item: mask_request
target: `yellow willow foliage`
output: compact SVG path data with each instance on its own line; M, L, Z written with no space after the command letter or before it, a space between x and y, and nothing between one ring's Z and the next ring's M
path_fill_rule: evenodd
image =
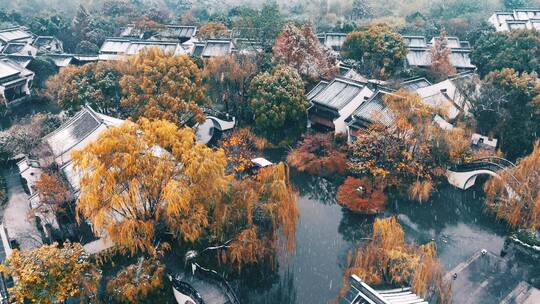
M397 218L393 217L386 219L376 219L373 225L373 240L381 249L386 250L401 248L405 246L404 232L401 226L397 221Z
M253 226L242 231L230 245L228 252L231 263L236 265L238 272L241 272L241 266L245 264L252 264L257 262L267 256L267 251L271 250L270 248L269 239L259 239L257 234L258 230L256 226Z
M65 243L61 249L56 243L52 245L46 245L29 251L21 252L15 249L4 265L0 265L0 271L15 279L14 287L9 290L17 303L41 303L46 304L61 303L70 298L78 298L87 303L90 299L93 303L97 291L100 275L95 265L91 263L82 246L77 243Z
M130 265L121 270L107 285L107 292L112 295L114 299L121 303L139 303L145 301L151 297L155 297L154 293L155 293L161 289L163 285L163 280L165 273L165 266L157 260L147 260L141 257L138 262L135 264Z
M287 240L287 247L290 252L294 249L295 239L296 224L298 216L298 212L296 204L298 197L297 193L293 189L289 182L289 172L285 164L281 163L280 164L262 169L256 177L258 184L258 193L261 201L264 201L263 207L269 214L275 231L279 228Z
M174 237L187 241L194 241L199 238L208 224L208 213L219 200L229 180L224 171L226 160L222 150L215 151L195 141L195 135L190 128L178 128L175 124L165 121L150 121L142 118L138 123L126 122L121 126L108 129L101 134L98 139L81 150L72 154L75 169L83 175L80 184L80 195L77 207L78 215L90 220L93 228L98 234L106 233L122 252L136 253L140 251L152 254L157 254L155 247L161 235L171 233Z
M225 264L228 260L240 272L243 265L256 263L263 259L272 263L276 252L280 243L278 237L280 232L286 242L289 253L294 247L296 223L298 215L296 205L298 195L291 187L286 166L281 163L276 165L262 169L256 176L233 181L223 198L223 202L215 208L211 225L212 237L220 243L225 241L232 240L226 253L221 252L219 258Z
M205 95L205 88L202 83L202 73L197 66L187 55L174 56L156 48L142 50L139 54L128 57L126 64L122 65L122 71L124 75L120 80L120 85L125 96L121 101L122 105L126 106L133 118L145 117L152 119L163 119L171 121L179 125L183 125L193 117L198 122L204 120L204 115L199 106L207 105L208 101Z
M540 141L537 141L531 154L521 159L515 168L503 171L499 173L501 179L492 178L485 184L486 199L486 203L489 208L495 212L497 217L506 220L511 226L516 227L534 229L540 229Z
M444 271L436 256L436 250L434 242L419 246L405 242L403 229L394 217L385 219L376 219L373 228L373 239L362 248L357 248L353 258L353 252L349 252L348 261L349 265L345 272L344 287L340 293L341 297L345 294L348 287L348 279L352 274L356 274L363 280L370 284L388 284L398 286L411 286L414 291L424 297L437 298L439 303L451 303L450 285L443 281Z
M433 182L430 180L427 180L423 181L416 181L412 184L410 185L409 190L409 198L413 200L415 200L421 203L427 201L425 200L429 199L431 193L433 189Z

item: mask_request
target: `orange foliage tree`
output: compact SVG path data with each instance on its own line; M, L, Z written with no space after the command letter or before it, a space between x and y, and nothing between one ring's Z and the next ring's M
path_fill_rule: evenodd
M133 118L145 117L151 119L166 119L181 126L191 120L201 122L204 118L204 114L200 107L206 105L208 101L205 95L205 88L202 83L202 73L195 63L187 56L174 56L156 48L150 48L128 58L122 69L123 75L119 82L124 95L120 103L128 109L129 115Z
M344 183L339 188L337 194L337 200L340 205L347 208L352 211L364 214L376 214L382 212L384 208L387 199L381 186L378 186L367 178L360 179L348 176Z
M311 25L306 25L302 27L298 27L290 22L284 28L282 32L276 39L273 49L274 56L289 65L295 68L304 79L311 81L317 81L321 78L331 78L337 74L337 62L335 57L331 54L330 50L321 45Z
M391 185L403 187L405 185L409 187L408 191L411 198L420 201L426 201L432 189L433 177L444 175L444 163L438 162L448 157L435 157L435 150L440 153L448 153L448 150L440 150L433 139L438 127L434 125L432 119L436 111L423 103L418 95L400 91L395 94L386 96L384 101L393 114L394 120L391 128L378 123L373 124L367 132L361 132L351 148L352 156L349 162L349 169L354 173L361 176L366 175L378 178L386 185Z
M314 133L306 136L298 147L289 152L287 159L288 163L299 171L302 172L307 172L311 174L334 174L332 173L344 174L346 169L347 155L343 148L340 148L331 134Z
M154 257L171 247L167 240L174 239L187 246L207 246L224 248L218 253L223 262L240 268L246 264L253 264L264 258L272 261L278 244L277 236L281 234L287 240L288 248L293 250L297 213L296 207L297 195L290 184L288 171L283 163L259 170L257 175L236 180L225 174L226 158L222 149L214 150L195 142L195 136L189 127L180 129L170 122L141 119L138 123L128 122L121 126L104 131L97 140L72 155L76 170L82 174L77 210L79 215L88 219L97 233L107 234L114 244L117 252L134 254L142 252Z
M224 104L226 111L234 113L238 115L242 108L246 106L249 83L257 72L257 66L251 57L238 55L228 55L215 57L208 59L205 63L203 73L204 81L208 86L208 94L215 103Z
M222 23L218 22L208 22L200 27L198 30L197 35L201 40L204 40L220 38L226 38L228 35L228 30L227 26Z
M39 194L40 201L41 205L38 209L42 209L42 208L55 213L62 210L64 204L68 202L71 198L71 194L69 189L59 174L55 172L47 173L46 172L41 175L39 180L36 183L36 189Z
M60 248L57 243L50 245L45 245L29 251L21 252L15 249L4 265L0 265L0 271L15 279L14 284L10 291L16 303L41 303L46 304L63 303L68 299L79 299L87 304L96 302L98 283L101 277L96 267L91 261L81 245L77 243L66 243Z
M438 78L444 78L455 74L457 69L452 65L450 60L451 50L448 45L448 41L447 36L445 31L442 31L439 37L435 41L433 46L431 50L431 55L432 61L430 69L433 74Z
M379 285L384 284L398 286L410 286L414 292L428 299L436 299L436 303L451 303L451 285L443 280L444 274L444 269L437 258L435 244L431 243L420 245L409 244L405 241L403 229L395 217L384 219L376 219L373 228L373 238L362 248L357 249L354 255L349 253L349 266L345 271L343 295L348 288L348 279L353 273L369 284Z
M240 174L253 167L252 159L257 157L257 152L260 152L267 144L266 140L258 137L251 132L250 129L245 128L241 128L225 136L218 145L219 146L224 149L228 164L228 172Z
M169 296L168 293L163 294L162 289L164 281L165 271L165 266L157 260L151 260L139 258L138 262L124 268L111 280L107 284L107 291L118 303L156 303L157 299L165 300L164 296Z
M296 225L298 214L296 203L298 195L292 188L289 179L289 173L287 167L281 163L276 165L261 169L255 177L234 181L225 196L222 204L217 207L214 216L212 229L214 237L222 243L232 240L226 248L219 253L222 262L228 262L240 272L242 265L249 265L264 260L274 265L275 254L278 244L277 236L279 231L286 241L286 247L290 251L294 248Z
M537 141L531 154L521 159L516 167L505 170L499 172L500 178L492 178L485 184L486 200L487 206L496 213L497 217L506 220L511 226L521 228L540 230L540 141Z
M83 175L80 184L80 195L77 206L77 213L81 216L89 219L94 230L99 234L106 233L115 244L118 250L133 254L141 251L154 255L158 254L156 245L167 246L161 241L163 236L170 235L185 241L195 241L204 233L209 224L208 213L214 201L219 199L227 184L224 167L226 162L223 150L215 151L195 141L195 134L188 128L180 129L170 122L141 119L138 124L128 122L119 127L109 129L102 133L98 139L81 150L73 153L74 167Z

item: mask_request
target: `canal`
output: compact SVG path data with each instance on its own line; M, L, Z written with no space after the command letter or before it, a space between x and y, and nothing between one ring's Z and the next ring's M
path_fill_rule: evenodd
M291 177L300 195L298 206L300 214L296 233L296 247L294 252L287 256L283 254L280 260L279 276L272 285L255 288L244 283L237 284L245 303L266 303L270 304L285 303L331 303L335 301L342 286L344 269L347 263L347 255L350 250L362 244L371 234L371 228L375 217L354 214L342 208L335 201L335 194L339 179L332 182L327 179L292 172ZM428 202L420 204L394 194L390 194L386 212L381 217L396 216L404 229L408 240L421 244L432 240L436 242L439 256L446 270L449 271L479 251L485 249L497 255L501 255L509 229L484 209L482 185L478 185L467 191L459 190L443 182ZM508 273L506 284L514 285L523 280L536 287L540 287L540 264L518 253L513 253L511 257L507 256L512 264L512 274Z

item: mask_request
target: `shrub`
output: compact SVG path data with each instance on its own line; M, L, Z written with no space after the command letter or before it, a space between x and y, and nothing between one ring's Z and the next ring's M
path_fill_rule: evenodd
M366 178L359 179L352 177L348 177L345 181L339 188L337 194L337 200L340 205L347 208L351 211L366 214L376 214L382 212L384 208L387 199L383 191L382 187L376 185Z
M322 175L338 173L339 174L344 174L347 166L347 156L345 152L340 149L331 134L321 134L319 133L306 136L298 148L295 149L290 152L287 158L288 163L299 171L313 174Z

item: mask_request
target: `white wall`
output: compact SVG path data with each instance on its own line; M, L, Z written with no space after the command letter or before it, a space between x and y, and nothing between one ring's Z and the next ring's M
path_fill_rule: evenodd
M370 97L373 95L373 91L366 87L364 87L360 93L354 98L344 107L339 111L340 116L336 119L334 121L335 130L335 134L347 134L347 127L345 121L365 100L365 97Z

